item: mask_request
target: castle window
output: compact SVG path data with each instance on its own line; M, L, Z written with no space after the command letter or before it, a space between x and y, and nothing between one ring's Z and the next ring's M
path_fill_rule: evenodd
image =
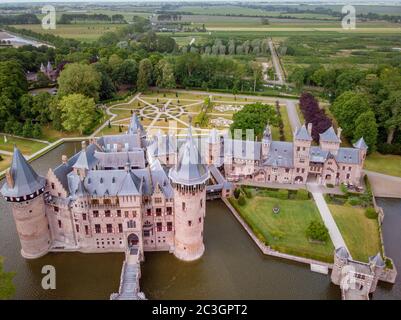
M201 199L200 202L200 206L202 209L203 205L203 199Z
M99 205L99 200L97 199L92 199L91 202L92 205Z
M154 199L156 204L158 204L162 202L162 199L159 197L158 197Z
M128 218L129 217L129 213L130 212L126 211L124 213L125 218Z
M156 216L161 216L162 214L162 209L160 208L156 208Z
M347 174L346 177L346 179L350 179L350 174Z
M120 224L118 224L118 228L120 234L121 233L123 232L123 226L120 222Z
M93 211L93 216L94 218L98 218L99 216L99 212L96 210Z
M121 217L121 210L117 210L117 217Z
M111 199L104 199L103 203L105 204L103 205L111 205Z
M199 223L201 223L202 222L202 218L200 216L199 218Z
M135 228L136 226L136 222L134 220L130 220L128 221L127 222L127 228Z
M76 225L76 232L79 233L79 225Z
M105 210L105 217L111 217L111 213L110 210Z
M172 222L167 222L167 231L172 231Z
M190 220L188 220L188 226L192 226L192 221Z
M286 173L289 173L290 170L287 168L285 170Z
M83 213L82 216L83 220L86 221L87 217L86 213Z
M51 183L51 187L54 191L55 187L55 184L53 183Z
M166 210L167 215L171 215L172 213L172 207L168 207L166 208L167 212Z
M55 206L54 209L55 212L59 212L59 208Z
M143 233L145 237L149 237L150 235L150 230L144 230Z
M132 213L134 218L137 216L137 213L135 209Z
M85 226L85 234L88 235L89 235L89 228L86 224Z
M162 224L163 223L159 222L157 224L157 231L159 232L163 231L162 228Z
M62 223L61 220L58 220L58 226L61 230L62 227Z
M349 171L353 170L352 169L351 165L349 168Z
M101 228L100 224L95 224L95 233L101 233Z
M112 233L113 231L113 229L112 224L108 224L106 225L107 233Z
M148 208L147 211L147 215L150 216L152 214L151 209Z
M186 211L186 206L185 202L182 202L182 210L185 211Z

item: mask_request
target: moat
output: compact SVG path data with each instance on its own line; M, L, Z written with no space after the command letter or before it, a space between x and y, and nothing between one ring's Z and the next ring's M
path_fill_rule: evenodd
M141 289L149 299L309 299L340 299L340 290L330 282L330 277L310 272L309 266L263 255L221 201L208 202L205 226L205 255L199 260L192 263L181 262L170 253L146 253L142 268ZM22 258L19 251L20 247L10 209L2 198L0 204L0 255L5 256L5 270L17 272L14 282L16 286L16 299L109 299L110 294L117 291L124 254L94 254L64 253L50 254L40 259L29 261ZM379 204L383 207L386 216L383 229L386 252L394 261L397 268L401 270L401 252L399 248L401 237L399 230L401 223L401 200L387 199L378 199ZM33 167L42 175L46 174L49 167L53 167L60 163L62 154L70 156L80 149L80 143L70 143L59 146L33 163ZM372 299L401 299L401 280L399 276L397 282L394 286L381 283ZM44 291L40 285L42 277L41 267L48 264L55 266L57 273L57 290Z

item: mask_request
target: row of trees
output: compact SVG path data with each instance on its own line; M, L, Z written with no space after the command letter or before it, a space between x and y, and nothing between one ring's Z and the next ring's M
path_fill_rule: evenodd
M27 13L28 14L10 15L0 15L0 25L4 25L25 24L39 24L42 22L41 21L35 14L31 14Z
M115 14L111 16L104 14L80 14L76 13L78 14L62 14L58 22L60 24L64 24L93 22L112 23L116 23L120 24L123 23L127 23L123 15L119 14Z
M312 137L314 141L319 142L319 134L327 130L332 124L331 120L326 114L324 110L320 108L317 99L311 94L305 91L300 98L300 109L304 117L306 123L312 123Z
M217 55L246 55L250 54L257 55L265 55L269 53L269 48L267 39L261 39L247 40L242 42L231 39L227 41L224 41L220 39L216 39L213 43L209 43L201 45L190 45L182 47L182 52L188 52Z

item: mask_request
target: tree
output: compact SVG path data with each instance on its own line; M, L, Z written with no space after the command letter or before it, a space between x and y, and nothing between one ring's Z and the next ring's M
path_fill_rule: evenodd
M96 102L99 98L99 92L101 84L101 77L93 65L89 65L78 63L74 63L72 64L68 64L65 68L61 73L58 79L59 89L58 93L62 96L73 94L80 94L84 95L88 97L92 97Z
M387 144L392 144L396 130L401 130L401 91L396 91L389 94L389 98L380 104L378 110L378 117L381 125L386 129L387 135Z
M306 231L306 234L309 239L319 241L326 242L329 238L329 234L328 230L325 225L321 222L316 220L313 220L309 225Z
M67 131L71 131L78 130L82 136L83 132L92 126L96 115L95 102L93 98L88 98L81 94L72 94L63 97L60 102L59 106L62 113L61 117L62 121L62 125Z
M241 129L243 137L245 137L247 129L254 129L254 135L260 138L262 135L265 128L268 123L271 125L276 126L278 125L278 119L276 111L274 107L272 106L260 103L251 104L245 105L243 109L233 115L233 122L231 125L230 129L232 132L236 129Z
M146 91L151 83L152 77L152 64L150 60L146 58L142 60L141 59L139 66L138 78L137 83L137 87L138 91Z
M132 59L125 59L119 66L115 68L112 74L113 81L118 84L135 85L137 81L138 71L138 65L136 61Z
M175 88L176 84L175 78L171 64L167 61L163 59L162 58L157 65L157 77L156 84L158 87L170 89Z
M303 68L297 67L291 74L289 78L290 82L293 82L296 86L299 89L303 87L305 80L305 71Z
M372 152L376 150L377 139L378 133L378 129L376 121L374 111L368 111L363 113L357 118L355 122L354 141L355 142L362 137L363 137L365 141L369 148L367 152Z
M370 110L370 107L368 99L365 94L351 91L347 91L342 94L336 98L331 108L332 111L337 120L339 125L343 130L344 135L348 137L352 137L355 129L355 120L363 113Z

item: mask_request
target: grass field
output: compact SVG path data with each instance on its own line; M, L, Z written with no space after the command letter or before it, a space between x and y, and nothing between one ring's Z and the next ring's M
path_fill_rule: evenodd
M379 226L376 219L369 219L365 216L364 209L347 206L329 204L329 208L338 227L353 258L357 260L367 262L369 257L375 255L379 252L381 252L381 248L379 230Z
M7 143L4 142L4 137L0 137L0 150L8 151L9 152L13 152L14 146L14 144L18 147L23 154L28 155L32 154L47 146L46 144L35 141L23 139L16 138L8 136L7 137Z
M11 156L1 155L1 156L3 160L0 161L0 172L1 172L7 169L10 165L12 158Z
M401 156L393 155L383 155L377 152L370 154L367 158L365 162L365 169L368 170L378 172L384 174L401 177Z
M281 200L264 196L256 196L248 201L244 206L238 206L236 199L231 199L234 206L259 238L278 251L299 256L330 262L333 260L333 254L334 248L330 240L326 243L313 243L309 241L306 235L306 231L311 221L316 220L322 221L313 200ZM281 208L279 214L273 214L272 208L277 205Z

